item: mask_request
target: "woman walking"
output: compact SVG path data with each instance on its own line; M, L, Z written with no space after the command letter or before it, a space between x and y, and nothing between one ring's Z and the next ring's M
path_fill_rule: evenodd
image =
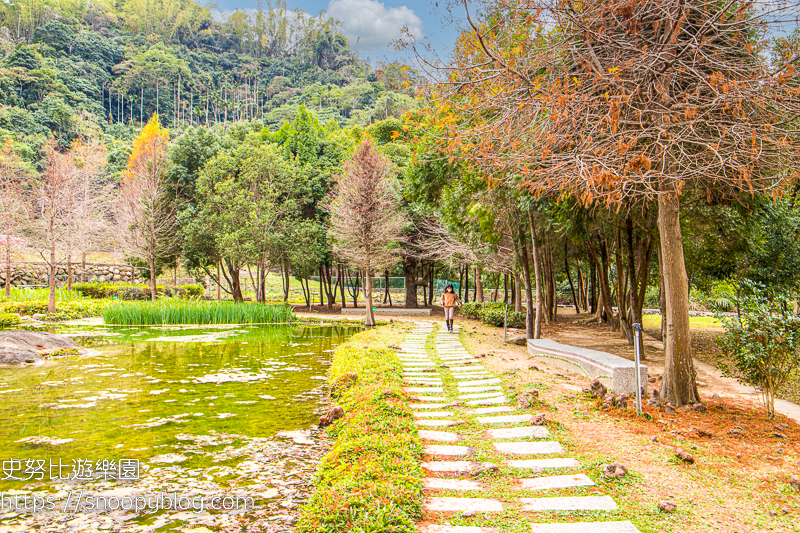
M455 312L455 308L461 305L462 303L452 284L448 284L442 294L441 303L444 309L448 332L452 332Z

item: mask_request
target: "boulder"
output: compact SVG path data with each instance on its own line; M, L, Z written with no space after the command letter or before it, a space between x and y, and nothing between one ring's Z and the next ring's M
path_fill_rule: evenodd
M0 332L0 363L9 364L41 362L44 356L60 350L71 349L81 349L82 347L66 336L57 334L35 331L16 330Z
M519 336L515 336L508 338L508 343L523 346L527 345L527 338L523 335L517 335Z
M595 398L604 399L607 393L607 388L601 383L599 379L595 379L591 384L589 388L589 391Z
M533 407L537 403L539 394L537 390L531 389L520 394L517 398L516 404L517 408L522 409Z
M603 469L603 476L610 478L618 478L622 477L626 475L628 471L626 467L621 463L615 462L617 463L613 463L605 465Z

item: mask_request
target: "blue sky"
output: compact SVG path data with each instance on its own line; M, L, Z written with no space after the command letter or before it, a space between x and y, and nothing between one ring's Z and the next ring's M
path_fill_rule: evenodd
M413 54L409 52L396 52L391 45L392 41L400 38L401 28L407 26L413 34L420 36L422 41L435 49L441 58L445 56L458 35L457 20L454 24L446 8L446 0L432 1L414 0L287 0L287 7L292 10L298 8L314 16L322 10L343 23L345 33L349 39L352 47L358 50L361 54L374 60L393 59L403 60L408 63L413 62ZM242 10L257 8L257 0L216 0L218 10L225 11ZM459 18L463 16L463 8L455 12Z

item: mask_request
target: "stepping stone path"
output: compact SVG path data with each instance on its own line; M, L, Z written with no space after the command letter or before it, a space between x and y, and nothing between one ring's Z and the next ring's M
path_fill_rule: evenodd
M602 513L612 513L619 508L610 496L580 496L548 495L547 491L561 491L594 486L594 482L585 474L573 471L581 466L577 460L564 456L565 450L559 442L551 439L547 427L526 425L534 418L509 404L500 379L491 373L469 353L459 339L457 324L454 333L447 333L442 322L433 339L437 356L427 353L426 344L434 333L434 323L420 321L399 347L398 354L404 369L405 389L417 403L411 405L420 436L425 444L424 452L426 459L421 465L428 475L425 479L424 524L419 525L421 533L503 533L495 527L455 526L446 524L448 515L480 518L502 513L507 509L522 511L531 517L530 532L539 533L640 533L630 521L615 521L613 515L603 518ZM464 440L457 431L441 429L466 423L481 426L493 449L507 458L499 466L526 471L533 476L512 480L512 485L534 497L499 499L469 495L490 490L483 482L469 477L477 470L496 468L492 463L479 464L473 457L473 449L458 442ZM592 511L598 514L599 521L538 523L533 521L537 513L557 511L562 516L571 512Z

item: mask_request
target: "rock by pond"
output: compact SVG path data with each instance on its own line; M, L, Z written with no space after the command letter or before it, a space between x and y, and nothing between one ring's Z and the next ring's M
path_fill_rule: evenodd
M83 347L70 338L64 335L39 331L13 330L15 331L0 331L0 364L38 363L43 361L44 357L58 352L73 351L77 354Z

